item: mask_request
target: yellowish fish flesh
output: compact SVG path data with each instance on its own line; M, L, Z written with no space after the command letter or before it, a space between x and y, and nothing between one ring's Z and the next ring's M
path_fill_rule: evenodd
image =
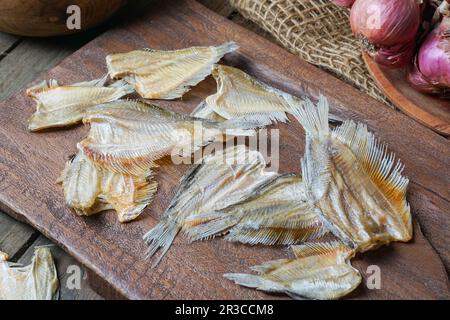
M253 245L257 244L272 245L288 245L315 239L321 237L329 231L323 226L320 218L315 212L305 194L302 178L292 174L277 174L275 178L267 181L264 185L257 186L249 197L245 200L220 210L191 215L185 221L184 231L192 241L210 238L218 235L227 234L225 239Z
M112 78L122 78L134 86L136 91L144 98L151 99L175 99L183 96L183 94L202 80L211 73L213 65L219 61L224 55L238 49L238 45L232 41L218 46L202 47L192 47L180 50L164 51L151 49L137 50L126 53L111 54L106 57L106 61L109 73Z
M49 300L53 299L57 290L59 285L56 268L49 248L45 247L36 247L31 264L27 266L23 266L8 262L8 258L7 254L0 252L0 300Z
M137 176L116 173L103 169L98 168L86 157L82 153L78 153L74 158L66 163L66 166L59 180L62 184L67 205L72 208L80 215L91 215L106 210L112 209L116 210L119 222L128 222L137 218L142 212L152 201L157 190L157 182L153 180L152 174Z
M56 80L45 81L27 90L27 95L36 101L37 106L36 111L29 120L27 128L31 131L36 131L50 128L63 127L75 124L81 121L87 109L95 105L116 100L132 92L133 88L128 84L122 81L116 82L107 87L103 87L107 78L105 77L100 79L63 86L59 85Z
M311 243L300 245L292 246L292 248L295 258L291 259L281 259L267 262L262 265L252 267L253 271L257 272L257 275L236 273L225 274L224 276L229 279L240 285L257 289L269 292L285 293L295 299L318 299L322 300L337 299L346 295L358 287L361 281L361 276L358 270L351 266L350 261L355 252L340 242L333 241L324 243Z
M184 228L187 217L220 210L247 198L259 187L274 179L278 174L266 170L266 163L260 152L249 150L244 146L240 145L216 152L203 158L201 164L195 165L187 172L181 181L178 191L167 208L160 222L143 237L149 244L148 257L152 257L158 250L162 251L154 265L156 265L168 250L179 231ZM192 227L191 223L185 226Z
M78 144L78 148L89 158L93 160L95 164L114 172L137 175L144 173L156 166L155 161L167 155L177 155L190 156L192 152L227 132L228 128L228 122L220 123L177 113L152 105L138 101L120 100L95 107L90 109L83 121L91 126L89 134L85 139ZM252 133L240 130L240 134L247 135ZM234 129L233 134L238 134Z
M410 208L406 200L408 179L401 175L404 167L394 154L387 151L386 145L378 142L374 135L368 131L366 125L349 120L330 131L328 124L328 102L321 96L317 108L309 101L297 109L296 117L306 131L306 145L305 154L302 164L302 172L307 195L314 203L316 213L321 216L328 229L349 246L360 253L394 241L408 242L412 237L412 228Z

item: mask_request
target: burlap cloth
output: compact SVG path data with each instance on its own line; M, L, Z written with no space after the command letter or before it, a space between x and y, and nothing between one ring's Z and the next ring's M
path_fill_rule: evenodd
M392 107L391 103L378 87L368 71L362 58L360 41L353 36L349 23L349 10L334 5L331 0L230 0L231 4L246 18L254 22L272 35L281 45L308 62L331 72L345 81L378 100Z

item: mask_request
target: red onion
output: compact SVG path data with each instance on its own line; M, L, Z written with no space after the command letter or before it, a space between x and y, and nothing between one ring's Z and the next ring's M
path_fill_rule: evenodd
M427 37L419 49L414 66L410 72L408 78L414 88L424 93L437 94L450 99L450 17L444 16L442 21Z
M346 7L351 7L355 1L356 0L333 0L334 3L339 6Z
M368 51L375 59L379 63L391 67L402 67L410 62L409 58L413 57L416 38L421 22L422 0L356 0L352 7L350 21L353 33L364 39L364 43Z

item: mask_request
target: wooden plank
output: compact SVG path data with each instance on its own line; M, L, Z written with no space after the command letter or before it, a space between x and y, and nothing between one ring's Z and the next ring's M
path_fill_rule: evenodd
M4 213L0 212L0 251L7 253L12 261L16 261L20 257L22 253L22 249L32 242L38 237L39 233L38 231L23 223L19 222L8 216Z
M4 57L0 64L0 101L6 98L12 93L27 83L34 79L43 72L48 70L57 64L80 47L91 38L84 35L82 36L74 36L68 37L63 40L59 38L39 39L34 39L30 38L23 41L10 53Z
M198 0L198 2L202 4L211 10L222 16L227 17L234 11L234 9L231 5L228 0Z
M68 156L76 151L75 144L87 133L85 128L75 128L32 135L26 131L26 120L35 108L21 90L13 97L0 105L0 148L5 151L0 155L0 203L10 213L25 219L55 241L92 271L128 298L192 298L201 299L224 298L262 299L275 297L257 291L239 287L221 277L223 273L248 271L248 267L271 259L285 257L285 251L278 248L250 247L218 240L190 244L182 237L177 238L171 251L156 269L151 269L149 262L143 259L146 248L140 237L156 223L172 197L187 166L164 165L159 172L159 191L153 204L138 221L124 225L117 223L114 212L87 218L78 217L65 206L61 190L54 182L60 173ZM131 17L128 25L109 31L80 50L41 78L55 77L66 83L100 77L105 71L104 56L112 52L121 52L145 46L157 48L174 49L194 45L216 44L235 39L241 46L239 52L227 56L224 62L241 68L265 82L298 96L306 95L317 98L320 92L328 97L334 113L343 117L365 122L406 164L406 173L412 180L408 195L414 215L436 250L448 261L448 239L446 226L450 224L448 212L448 175L449 141L401 114L393 111L332 76L304 62L281 48L217 15L192 0L158 1L139 20ZM355 265L363 271L373 257L382 266L383 286L381 290L362 290L352 297L357 298L449 298L447 276L439 257L417 227L414 241L407 244L393 244L382 251L359 256ZM280 125L280 172L299 172L299 160L304 150L304 133L296 122L292 121L290 125ZM215 92L215 82L208 78L188 93L182 101L162 102L162 106L181 112L189 113L206 95Z
M40 235L32 245L25 251L23 255L18 261L20 263L27 266L31 261L34 254L35 247L44 246L49 246L57 269L59 282L60 282L59 297L62 300L98 300L103 299L89 287L86 270L61 249L59 248L46 238L44 236ZM81 280L76 279L79 274Z
M7 34L5 33L0 33L0 60L5 56L10 48L20 41L20 38L16 36Z

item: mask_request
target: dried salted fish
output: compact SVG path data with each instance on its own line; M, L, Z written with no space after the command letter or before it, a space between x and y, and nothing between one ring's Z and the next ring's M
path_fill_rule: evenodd
M295 259L282 259L268 262L260 266L256 266L252 268L258 275L233 273L223 275L227 278L240 285L257 289L269 292L278 292L287 294L292 297L298 299L337 299L353 291L361 283L361 276L358 270L352 267L349 260L354 256L354 251L343 244L338 242L331 242L327 243L310 243L302 245L292 246Z
M139 176L128 175L111 172L107 170L97 168L83 153L78 153L75 157L66 163L66 166L59 180L62 184L67 205L74 209L80 215L91 215L106 210L115 209L117 212L119 222L128 222L138 217L145 208L150 204L153 199L157 189L157 182L153 180L151 174Z
M124 81L118 81L107 87L104 87L107 77L87 82L83 82L65 86L61 86L54 80L44 81L36 86L27 90L27 95L35 100L37 104L37 111L29 118L28 128L31 132L49 128L69 126L81 121L87 109L97 104L103 103L116 100L127 94L133 92L133 88Z
M218 211L214 211L191 215L186 219L183 229L187 236L192 240L200 240L227 233L226 239L230 241L237 241L253 245L258 244L272 245L277 244L288 245L319 238L329 231L323 226L321 221L305 194L302 179L294 174L280 174L274 179L270 180L265 184L255 188L249 198Z
M7 254L0 252L0 300L51 300L54 296L59 285L55 265L49 249L45 247L37 247L34 252L34 256L30 265L26 266L22 266L13 263L7 262Z
M290 100L295 100L298 104L301 100L284 92L271 87L259 81L240 70L233 67L216 64L212 73L217 83L217 93L206 98L205 103L210 109L225 119L230 119L242 117L257 117L260 122L264 125L279 121L286 122L287 120L286 112L290 110Z
M164 51L149 49L137 50L126 53L113 54L106 57L106 61L109 73L112 78L123 78L128 82L134 86L136 91L143 97L149 99L173 99L181 97L190 87L194 86L211 73L213 65L219 61L224 55L237 49L238 45L232 41L218 46L202 47L194 47L178 50L168 51Z
M149 244L148 257L152 256L160 249L161 253L155 264L156 265L167 251L178 233L184 226L186 219L190 216L220 210L247 198L259 187L276 178L278 174L266 170L266 162L259 152L249 150L241 145L218 151L214 154L204 157L201 164L195 165L186 173L182 180L178 190L165 212L159 224L147 233L144 238Z
M120 100L108 104L100 105L90 109L83 121L91 126L88 137L78 144L80 150L98 165L111 171L137 175L144 173L152 168L157 166L154 161L171 154L189 155L200 147L227 133L229 129L242 123L235 124L226 122L220 123L176 113L156 106L137 101ZM252 133L236 129L231 133L247 135Z
M217 85L217 92L209 96L193 111L192 115L198 117L213 120L218 122L233 119L246 118L247 120L251 119L261 127L278 122L288 122L287 113L291 112L293 106L300 104L303 100L299 98L265 84L256 79L239 69L228 66L215 64L212 74L216 81ZM330 121L341 122L337 116L330 115Z
M331 131L328 125L328 103L322 96L316 108L310 101L297 109L296 116L306 132L306 143L305 156L301 163L307 196L314 202L316 213L321 216L329 229L346 244L358 251L365 251L393 241L409 241L412 236L412 229L410 208L406 200L406 194L408 179L402 176L403 166L393 153L388 153L386 145L379 142L364 124L347 121Z

